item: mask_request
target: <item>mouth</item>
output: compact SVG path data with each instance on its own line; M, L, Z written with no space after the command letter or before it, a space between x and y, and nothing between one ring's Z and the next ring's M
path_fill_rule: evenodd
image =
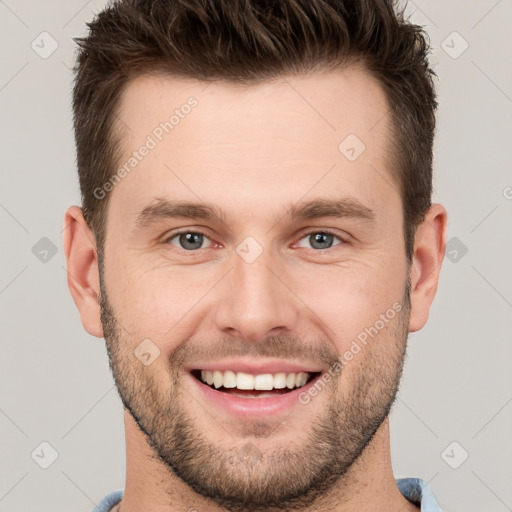
M309 385L313 381L317 379L321 372L280 372L274 373L252 374L243 372L193 369L190 373L195 379L205 386L216 392L246 399L258 399L271 398L292 393L297 390Z

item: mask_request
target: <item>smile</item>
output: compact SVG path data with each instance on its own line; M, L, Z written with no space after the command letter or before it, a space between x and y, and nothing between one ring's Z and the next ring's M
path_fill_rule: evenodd
M245 372L237 372L230 370L224 371L196 370L191 373L213 389L236 396L247 398L262 398L286 393L291 390L305 386L307 382L316 376L318 372L313 373L299 372L292 372L288 373L282 372L253 375ZM271 393L263 393L268 390Z
M209 370L193 369L186 374L190 382L194 394L198 394L208 405L228 418L249 419L261 419L265 417L286 417L295 406L303 407L299 399L301 393L305 393L321 376L321 371L280 371L273 373L258 373L254 374L246 372L229 370Z

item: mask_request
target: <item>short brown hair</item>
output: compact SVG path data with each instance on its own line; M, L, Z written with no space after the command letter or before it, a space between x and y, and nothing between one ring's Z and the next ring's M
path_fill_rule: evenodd
M402 197L406 251L408 262L412 258L415 231L431 204L432 186L432 153L437 105L433 83L434 74L428 64L429 45L423 29L404 20L404 12L389 0L119 0L111 3L88 24L89 31L86 37L74 39L79 46L75 68L76 74L73 93L74 126L78 168L84 217L95 234L99 251L103 246L108 198L98 200L93 191L109 180L120 161L120 124L115 120L121 94L132 79L160 71L172 76L208 81L225 80L247 84L288 74L303 74L318 70L331 70L359 61L382 86L388 100L393 137L388 160Z

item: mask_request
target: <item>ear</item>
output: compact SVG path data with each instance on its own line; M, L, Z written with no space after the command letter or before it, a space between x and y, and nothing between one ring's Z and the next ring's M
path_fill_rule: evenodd
M423 221L418 227L415 234L414 251L411 267L410 277L411 281L411 311L409 325L409 332L414 332L423 328L428 319L430 308L437 290L440 271L445 252L446 246L447 213L444 207L439 204L433 204L427 212Z
M85 220L81 209L75 205L67 209L65 216L63 243L67 267L67 281L69 289L80 314L83 327L90 334L97 337L103 337L103 330L100 317L99 296L100 290L98 261L95 237Z

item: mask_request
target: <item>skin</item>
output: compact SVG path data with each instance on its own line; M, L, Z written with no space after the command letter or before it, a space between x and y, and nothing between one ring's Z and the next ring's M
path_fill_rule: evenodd
M64 241L69 287L85 328L92 336L105 337L112 371L125 408L127 468L122 512L195 510L408 511L419 510L397 490L391 465L388 414L399 383L408 334L424 327L436 292L446 241L446 211L440 204L433 204L416 233L412 265L407 265L402 226L403 218L398 186L388 169L389 127L386 98L379 84L360 68L352 67L337 71L282 78L246 87L218 82L207 84L162 76L142 77L131 82L123 94L119 117L127 125L122 136L126 159L171 112L193 96L199 103L110 193L101 280L94 236L76 205L66 212ZM316 363L325 371L348 350L357 336L398 303L402 310L306 405L297 403L288 416L236 419L216 408L198 394L184 368L205 359L241 354ZM165 218L143 227L136 225L137 215L157 198L209 203L223 212L224 221ZM291 219L287 214L291 205L316 199L352 198L374 211L376 220L324 217L306 220ZM364 142L366 150L352 163L337 148L351 132ZM186 251L174 235L178 227L207 235L200 249ZM262 254L249 265L236 251L238 245L249 235L261 245ZM132 353L144 339L150 339L161 355L145 367ZM335 233L330 247L320 251L309 236L327 229ZM409 277L411 293L408 299L405 286Z

